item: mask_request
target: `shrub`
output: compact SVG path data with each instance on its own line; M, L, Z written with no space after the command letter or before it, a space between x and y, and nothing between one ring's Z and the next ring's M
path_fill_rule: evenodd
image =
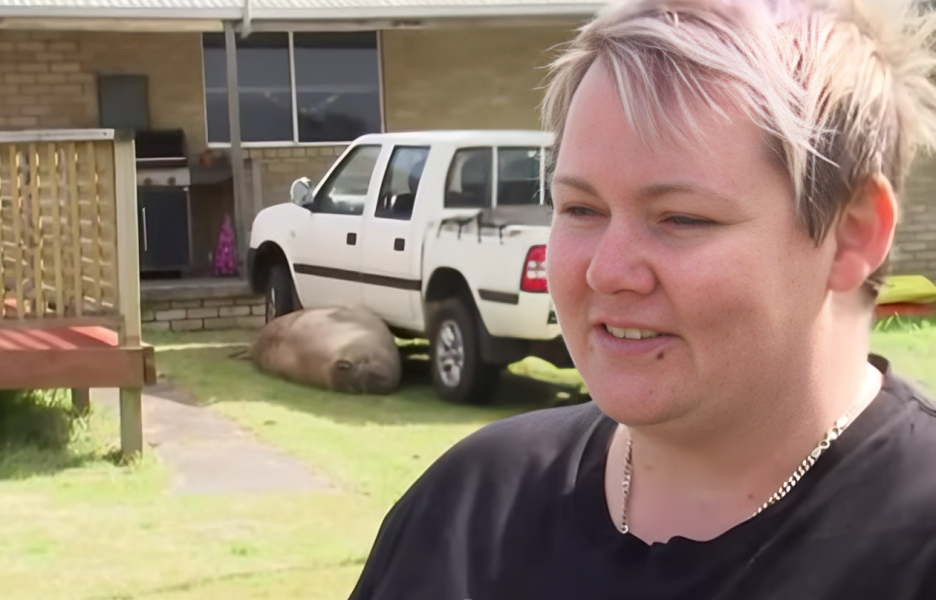
M27 447L52 450L61 450L67 446L71 438L73 423L68 394L60 390L50 391L0 390L0 451L8 449Z

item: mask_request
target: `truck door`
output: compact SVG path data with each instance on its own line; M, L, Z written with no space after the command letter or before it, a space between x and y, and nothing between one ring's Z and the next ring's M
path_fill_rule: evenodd
M375 173L382 147L378 145L362 145L353 149L332 172L316 193L311 203L306 206L308 213L303 215L304 222L297 225L297 235L293 248L297 291L305 308L332 306L359 306L363 303L360 280L362 223L365 204L379 187L379 177Z
M380 186L374 212L365 219L363 240L362 273L364 304L387 322L400 327L419 327L418 319L421 287L422 220L413 218L416 203L420 202L419 185L429 152L429 146L398 146L394 148Z

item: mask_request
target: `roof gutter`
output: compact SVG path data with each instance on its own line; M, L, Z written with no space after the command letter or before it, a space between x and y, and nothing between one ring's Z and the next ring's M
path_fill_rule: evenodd
M542 5L497 5L457 6L401 6L369 7L365 10L358 8L291 9L287 8L255 8L252 12L252 18L258 20L310 20L326 22L335 21L374 21L456 19L476 19L512 17L590 17L605 6L604 2Z
M230 7L203 9L171 9L149 8L95 8L8 6L0 5L0 18L65 19L103 19L126 20L134 21L144 19L177 20L209 20L213 21L234 20L241 20L243 13L243 8L234 6Z
M339 8L266 8L254 6L254 0L241 0L242 4L210 8L141 8L24 6L0 5L0 28L11 28L14 19L81 21L123 20L137 22L145 20L155 20L168 26L175 21L197 22L204 21L216 24L225 21L239 22L246 34L252 29L255 21L309 21L329 24L386 21L392 23L398 21L479 19L516 17L521 18L535 18L590 17L606 4L599 2L540 5L517 4L513 5L440 6L395 6Z

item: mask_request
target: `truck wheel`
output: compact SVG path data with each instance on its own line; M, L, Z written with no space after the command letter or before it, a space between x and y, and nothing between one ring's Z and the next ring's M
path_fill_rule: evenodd
M451 298L441 303L433 318L431 330L431 349L433 381L436 391L444 400L461 404L485 404L493 397L503 366L483 362L480 355L479 332L473 313L462 299Z
M265 296L265 321L268 323L276 318L290 313L296 310L294 299L295 294L290 273L287 265L283 263L277 263L272 266L267 281Z

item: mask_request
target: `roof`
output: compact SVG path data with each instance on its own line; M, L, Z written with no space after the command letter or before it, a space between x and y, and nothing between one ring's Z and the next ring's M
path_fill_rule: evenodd
M587 16L597 11L605 2L594 0L0 0L0 17L44 18L133 19L140 18L240 20L246 15L252 20L297 19L320 20L350 20L515 17Z

